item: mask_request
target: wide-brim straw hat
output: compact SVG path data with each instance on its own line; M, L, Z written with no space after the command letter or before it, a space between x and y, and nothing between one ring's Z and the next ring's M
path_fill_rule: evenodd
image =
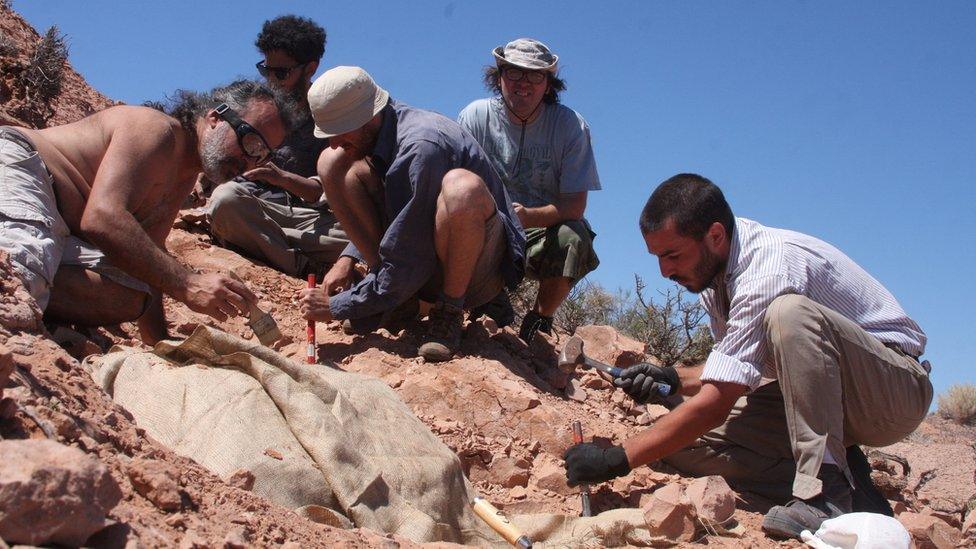
M389 93L377 85L369 74L360 67L338 66L327 71L314 81L309 90L307 96L312 116L315 123L314 135L321 138L330 137L356 130L363 126L385 107L389 99Z

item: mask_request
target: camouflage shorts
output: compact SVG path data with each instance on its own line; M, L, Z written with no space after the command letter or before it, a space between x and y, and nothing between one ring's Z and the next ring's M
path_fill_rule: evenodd
M593 240L596 235L591 229L586 219L577 221L568 221L545 228L526 228L526 248L527 264L526 275L530 278L538 280L556 277L567 277L575 283L597 268L599 260L593 247Z

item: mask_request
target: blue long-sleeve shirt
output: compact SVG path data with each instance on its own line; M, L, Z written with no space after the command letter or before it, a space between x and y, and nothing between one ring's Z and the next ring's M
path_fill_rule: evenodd
M505 228L508 255L502 265L502 274L507 286L513 289L524 276L525 236L504 186L478 142L454 121L436 113L419 109L391 100L382 112L382 124L370 159L384 180L385 218L389 221L379 247L380 264L355 286L330 298L330 312L337 319L369 317L392 309L417 293L437 271L438 263L434 243L434 224L437 199L445 174L452 169L463 168L481 177L494 199ZM358 250L350 243L342 254L362 259Z

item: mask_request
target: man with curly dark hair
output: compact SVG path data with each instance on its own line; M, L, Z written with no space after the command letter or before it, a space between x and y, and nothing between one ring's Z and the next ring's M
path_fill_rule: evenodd
M269 84L290 94L301 107L302 121L274 154L272 161L216 188L210 198L209 211L211 231L219 242L293 276L303 276L308 273L319 274L336 260L348 242L324 199L321 186L316 176L316 160L329 141L313 136L313 125L305 96L324 52L327 32L311 19L290 15L285 15L265 22L255 44L264 58L255 66Z
M588 192L601 189L587 123L576 111L559 104L559 92L565 89L565 83L558 76L558 58L544 43L528 38L520 38L493 50L494 64L485 70L484 83L497 96L474 101L459 113L458 121L483 147L514 201L513 206L526 232L527 276L539 281L539 290L533 306L525 315L518 335L529 343L537 332L551 333L553 315L577 282L599 265L592 243L595 234L584 217ZM472 312L472 318L486 313L502 326L512 322L514 316L507 295L502 293L482 308Z
M165 241L180 207L194 185L199 171L216 180L225 180L267 162L294 122L293 103L288 96L254 81L240 81L207 93L180 92L168 112L142 106L114 106L71 124L39 129L0 126L0 241L0 249L8 253L14 270L48 319L85 326L109 325L136 320L143 340L150 344L168 337L161 296L164 292L192 309L220 319L248 312L257 299L244 283L220 273L195 273L166 252Z

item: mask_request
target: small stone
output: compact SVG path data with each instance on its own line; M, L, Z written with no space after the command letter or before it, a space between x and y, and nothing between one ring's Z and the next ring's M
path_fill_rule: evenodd
M279 460L283 460L283 455L278 451L271 448L267 448L264 450L264 454L274 459Z
M255 480L255 476L252 472L243 468L239 468L228 476L225 482L230 485L245 491L252 491Z
M525 499L527 496L527 491L525 487L521 486L516 486L509 491L509 495L512 499L517 500Z
M15 416L18 409L17 402L11 398L3 398L0 402L0 420L7 420ZM0 385L0 393L2 393L2 385Z
M725 480L720 476L713 475L694 479L688 486L685 494L695 507L699 519L708 521L714 524L722 524L733 516L735 509L735 495Z
M244 527L238 526L231 529L225 536L223 542L223 549L245 549L249 547L247 530Z
M654 492L649 504L645 509L645 521L652 535L664 536L671 540L689 542L694 539L696 527L695 522L696 516L694 506L685 495L683 486L675 483L663 487Z
M587 397L586 389L583 389L580 379L572 378L566 386L565 391L566 396L575 401L580 402L584 402Z
M173 466L161 461L137 458L130 463L127 472L134 490L151 502L156 507L164 511L178 511L183 505L178 483L179 473Z
M176 513L166 518L164 521L166 524L174 528L180 529L184 529L186 526L186 518L184 514L180 513Z
M499 484L507 488L513 488L517 486L526 486L529 479L529 472L525 469L518 467L515 460L509 457L501 457L493 460L489 470L488 480L493 484Z
M180 549L210 549L210 544L195 531L189 530L181 540L179 546Z
M568 487L565 469L553 458L549 458L544 460L540 459L535 462L532 472L532 482L536 487L566 496L577 494L578 488Z

